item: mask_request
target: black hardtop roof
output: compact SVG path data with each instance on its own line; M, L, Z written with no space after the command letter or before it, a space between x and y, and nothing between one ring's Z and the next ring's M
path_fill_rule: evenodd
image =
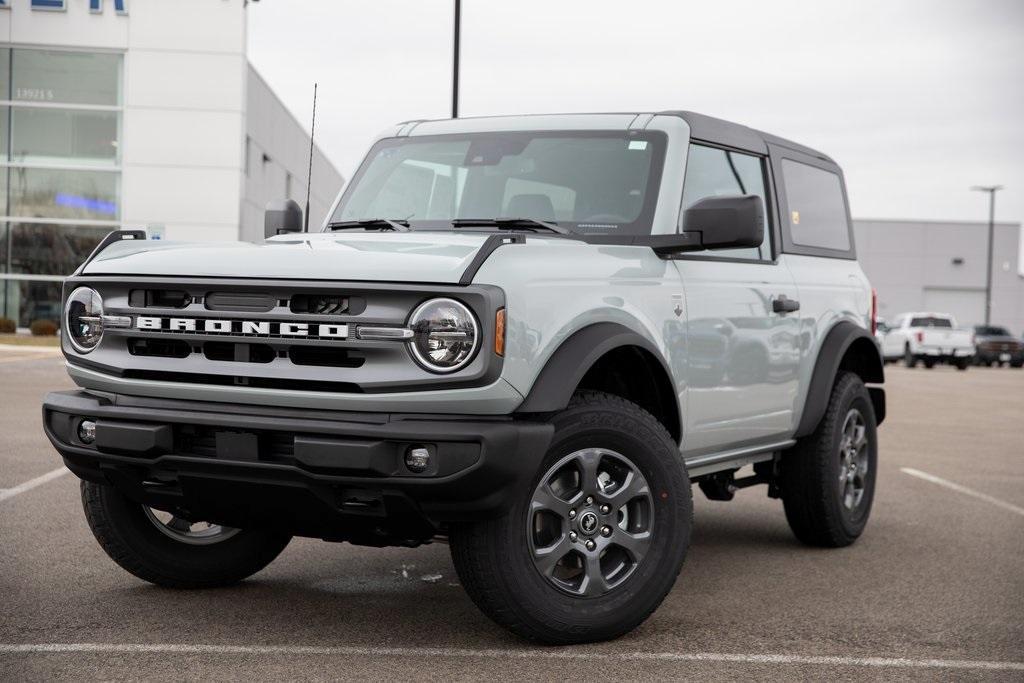
M690 127L692 138L759 153L767 153L767 145L771 144L809 155L834 164L834 160L821 152L792 141L739 124L689 111L669 110L658 114L677 116L685 120Z
M826 154L798 143L733 122L685 110L666 110L657 112L587 112L586 114L630 115L637 117L648 115L676 116L686 121L691 130L691 137L698 140L761 154L767 154L769 144L811 156L838 167L835 161ZM400 125L447 121L451 119L417 119L400 122ZM525 114L509 115L514 117L537 116L566 116L579 115L585 113L564 113L560 114ZM462 117L466 119L506 118L505 114L488 116Z

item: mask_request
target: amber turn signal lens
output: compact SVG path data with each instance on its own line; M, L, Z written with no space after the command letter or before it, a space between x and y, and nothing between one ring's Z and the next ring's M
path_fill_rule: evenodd
M505 349L505 308L497 309L495 320L495 341L494 348L496 355L503 356Z

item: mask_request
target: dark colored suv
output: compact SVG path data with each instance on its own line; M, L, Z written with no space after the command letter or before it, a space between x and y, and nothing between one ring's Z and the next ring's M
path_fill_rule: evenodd
M976 347L976 353L975 360L978 365L1001 366L1008 364L1015 368L1021 368L1024 364L1024 343L1017 339L1004 327L985 325L974 326L974 335Z

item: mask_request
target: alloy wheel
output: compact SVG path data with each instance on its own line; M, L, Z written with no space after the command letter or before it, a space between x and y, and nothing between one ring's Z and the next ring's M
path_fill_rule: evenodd
M839 447L840 462L839 469L839 490L843 507L849 512L855 511L863 499L865 493L869 466L868 440L866 422L860 410L854 408L849 410L844 420Z
M533 492L528 513L527 532L533 563L542 576L560 590L576 596L597 597L620 587L636 570L649 550L653 539L653 499L646 478L629 459L617 452L599 448L577 450L562 458L545 473Z

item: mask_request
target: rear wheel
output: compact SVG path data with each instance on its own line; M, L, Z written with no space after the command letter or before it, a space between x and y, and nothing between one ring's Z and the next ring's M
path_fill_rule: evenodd
M175 588L199 588L229 585L242 580L264 568L283 550L290 540L290 535L269 530L253 529L241 530L203 522L194 522L173 514L146 507L129 499L112 487L85 481L81 484L82 500L88 524L104 551L120 566L137 577L158 585Z
M690 484L676 444L661 424L650 414L622 398L597 392L578 394L567 409L554 417L556 431L550 448L534 481L503 517L460 526L451 531L451 552L457 572L471 599L495 622L528 639L551 644L581 643L615 638L635 628L653 612L676 581L688 546L692 521Z
M966 371L970 365L970 358L960 358L955 361L956 368L961 371Z
M935 365L935 361L931 359L925 359L923 362L925 368L928 369L933 369Z
M782 496L787 520L796 537L806 545L840 547L852 544L863 532L870 514L875 486L877 457L876 419L869 394L859 376L844 371L837 377L824 417L814 433L802 439L781 461Z

